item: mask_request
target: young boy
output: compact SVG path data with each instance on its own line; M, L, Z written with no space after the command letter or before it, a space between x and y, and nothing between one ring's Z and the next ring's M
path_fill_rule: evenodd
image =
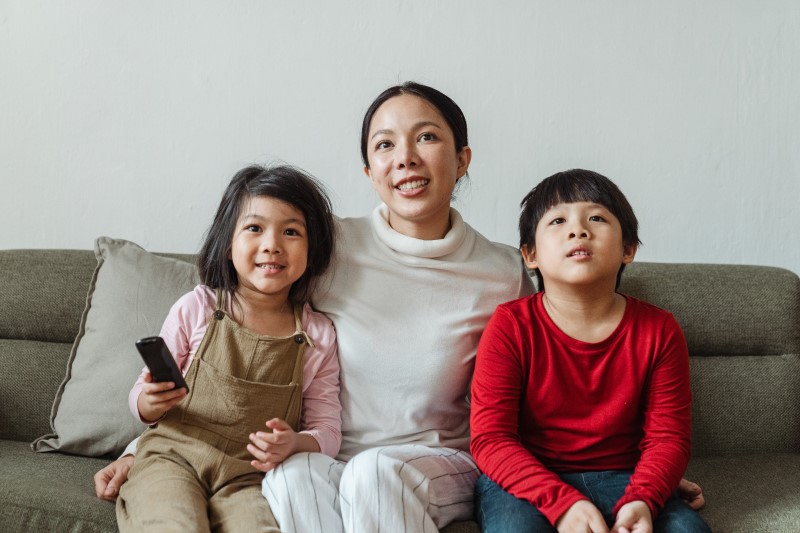
M472 388L471 451L483 474L476 488L476 514L485 533L554 531L607 532L710 531L705 522L684 502L672 494L690 460L690 393L688 353L683 334L670 312L616 292L624 266L633 261L639 243L638 222L627 199L609 179L592 171L570 170L546 178L525 197L519 223L521 252L528 267L536 270L539 293L499 306L480 339Z

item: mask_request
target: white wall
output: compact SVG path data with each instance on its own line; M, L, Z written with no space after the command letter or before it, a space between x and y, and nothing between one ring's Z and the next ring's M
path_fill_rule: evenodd
M387 86L409 79L431 84L453 97L467 114L473 151L472 184L456 204L470 223L492 239L515 245L518 201L539 179L573 166L594 169L617 181L639 214L643 242L638 260L766 264L800 270L800 4L796 0L610 1L334 1L222 1L0 0L0 248L89 248L98 234L131 239L154 251L196 251L228 177L249 162L289 161L315 174L330 186L338 214L359 216L378 202L361 170L358 141L361 117L372 98Z

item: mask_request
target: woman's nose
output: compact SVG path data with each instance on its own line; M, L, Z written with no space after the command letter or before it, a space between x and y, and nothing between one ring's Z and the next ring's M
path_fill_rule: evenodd
M416 166L418 162L418 156L415 145L412 143L403 143L398 145L397 156L397 168L404 168Z

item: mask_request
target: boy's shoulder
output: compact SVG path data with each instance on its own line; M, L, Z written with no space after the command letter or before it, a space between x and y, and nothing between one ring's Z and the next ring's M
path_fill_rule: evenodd
M630 309L630 316L632 321L639 323L643 321L651 323L655 322L664 323L673 323L677 324L676 320L671 312L656 305L629 295L623 294Z

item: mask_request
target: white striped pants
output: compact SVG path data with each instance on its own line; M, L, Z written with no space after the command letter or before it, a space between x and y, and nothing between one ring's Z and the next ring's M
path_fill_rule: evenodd
M364 451L345 463L319 453L303 453L295 454L265 476L262 490L283 533L418 533L434 533L454 520L472 520L474 486L480 472L469 454L456 449L408 444L374 448Z

